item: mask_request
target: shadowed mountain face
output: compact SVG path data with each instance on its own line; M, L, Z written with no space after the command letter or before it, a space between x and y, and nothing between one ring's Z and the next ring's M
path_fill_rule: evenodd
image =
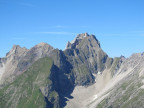
M72 42L68 42L65 50L63 51L56 49L45 43L41 43L35 46L30 49L22 48L19 46L14 46L11 51L7 54L5 58L0 58L0 83L1 87L0 92L0 108L46 108L57 108L70 107L72 108L82 106L83 100L77 93L75 93L77 87L82 86L86 91L81 92L80 88L79 94L83 95L86 97L90 98L83 107L89 107L87 106L94 107L104 108L107 106L116 108L118 104L122 104L123 100L118 103L117 97L111 96L115 94L116 89L121 87L117 85L115 89L112 89L113 86L108 86L112 88L106 89L107 92L110 91L109 100L105 99L106 98L98 97L101 99L98 104L97 100L94 100L89 97L97 94L101 91L108 85L110 81L122 74L128 71L132 68L137 64L137 60L141 60L142 54L139 58L136 53L135 58L124 59L124 57L114 58L109 58L107 54L101 49L99 42L94 35L90 35L86 33L78 35ZM126 80L121 81L123 77L116 81L121 83L119 85L126 83ZM134 80L135 77L128 77L126 73L127 78ZM93 85L97 87L92 90L88 88L94 86ZM122 97L123 95L119 93L118 97ZM113 102L117 102L117 104L112 104ZM106 93L102 91L103 95ZM136 83L139 83L138 79ZM86 96L86 94L90 94Z
M110 58L108 56L100 47L100 43L99 42L95 37L94 35L89 35L86 33L84 34L79 34L74 41L70 42L68 42L67 48L64 52L67 57L69 62L72 64L73 68L73 70L72 70L75 77L76 78L75 83L79 85L86 85L94 82L94 78L92 74L95 73L95 74L99 72L104 72L102 71L106 68L109 68L112 63L113 60Z

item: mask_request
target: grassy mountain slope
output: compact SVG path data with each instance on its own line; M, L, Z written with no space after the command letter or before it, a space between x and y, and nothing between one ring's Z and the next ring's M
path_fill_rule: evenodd
M53 106L53 105L57 100L58 102L58 96L57 92L51 89L52 82L50 78L51 73L51 69L53 65L53 61L50 59L46 57L37 61L25 72L20 76L12 83L0 90L0 108L44 108L49 106ZM46 86L50 86L47 88L51 88L46 92L49 92L49 94L45 94L43 91L43 90Z

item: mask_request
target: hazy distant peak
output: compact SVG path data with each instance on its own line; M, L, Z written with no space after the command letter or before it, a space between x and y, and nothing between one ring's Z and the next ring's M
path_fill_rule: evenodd
M52 46L47 43L43 42L40 43L31 48L32 49L38 49L36 50L43 49L54 49Z
M45 46L46 45L51 46L47 43L43 42L40 43L35 46Z
M48 45L48 44L44 42L40 42L42 43L37 44L43 46L44 45Z

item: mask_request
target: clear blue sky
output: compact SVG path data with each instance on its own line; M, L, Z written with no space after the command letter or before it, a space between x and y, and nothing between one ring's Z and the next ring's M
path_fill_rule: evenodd
M70 41L74 39L77 33L82 33L87 32L90 34L95 34L101 44L102 49L111 57L114 57L122 55L129 57L133 53L140 52L144 52L144 0L40 0L0 0L0 41L1 39L0 46L0 57L4 57L7 52L12 48L13 44L20 45L20 46L30 48L35 45L41 42L46 42L56 48L63 49L65 48L67 41Z

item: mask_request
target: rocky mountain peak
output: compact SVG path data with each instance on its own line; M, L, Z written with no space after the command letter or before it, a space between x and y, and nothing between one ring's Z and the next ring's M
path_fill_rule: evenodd
M48 45L47 43L43 42L40 43L35 46L43 46ZM50 46L51 45L49 45L49 46Z
M87 33L81 33L83 34L78 34L76 38L77 39L82 39L86 37L91 36Z
M18 55L19 56L25 52L27 52L29 50L24 47L23 48L18 45L13 45L12 49L5 55L8 57L12 55Z
M78 34L76 38L72 41L67 43L66 49L74 49L78 47L79 45L82 46L79 44L83 44L82 43L86 45L87 44L90 42L91 42L97 45L99 46L97 47L100 47L100 43L99 42L94 35L90 35L87 33L81 33L83 34ZM92 41L93 41L94 42L92 42Z
M43 42L42 42L38 44L31 48L31 49L40 50L50 50L54 49L52 46L47 43Z
M19 45L13 45L12 49L22 48L19 46Z
M39 59L39 58L46 57L44 56L48 55L48 53L52 51L54 48L50 45L46 43L42 42L36 45L30 49L29 50L25 56L24 58L28 60L31 59L32 63L33 62Z

